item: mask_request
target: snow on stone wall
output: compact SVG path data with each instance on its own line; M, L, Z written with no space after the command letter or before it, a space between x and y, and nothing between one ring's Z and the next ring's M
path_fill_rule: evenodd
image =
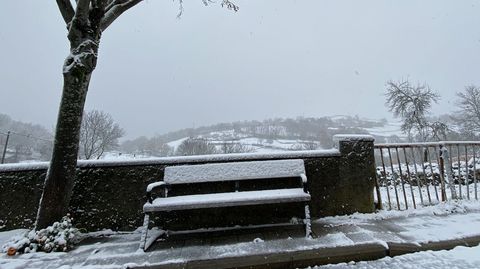
M263 154L258 153L161 158L151 160L119 161L79 161L76 180L69 210L78 228L82 228L91 231L108 228L114 230L133 230L142 225L142 207L146 200L145 191L148 184L163 179L165 166L242 161L294 159L303 159L309 185L309 191L312 197L311 208L312 217L330 215L346 214L357 211L366 212L373 210L373 199L369 199L373 191L373 187L369 174L370 165L365 166L360 163L373 161L373 142L359 140L345 142L350 145L342 147L351 151L341 153L337 150L306 151ZM6 230L33 226L47 168L47 162L37 164L0 165L0 230ZM230 223L239 216L251 215L259 219L273 217L278 213L273 209L252 212L249 207L243 211L227 212L221 218L215 217L217 212L202 213L196 217L189 213L183 217L177 214L174 220L187 223L193 218L218 223ZM202 187L202 191L213 191L228 188L233 184L210 183ZM254 188L264 188L273 182L263 180L250 185ZM293 207L282 205L283 209L302 213ZM269 216L261 212L271 212ZM181 191L190 191L187 187ZM169 194L175 194L173 189Z
M221 154L206 155L186 156L151 158L143 160L126 160L122 159L118 160L79 160L77 164L78 168L92 167L104 167L127 166L165 165L187 163L227 162L238 161L258 160L279 159L306 158L335 157L341 156L337 149L331 149L329 150L317 150L295 151L282 152L260 153L243 153ZM0 164L0 172L6 172L32 170L42 170L48 168L48 162L33 162L31 163L5 164Z

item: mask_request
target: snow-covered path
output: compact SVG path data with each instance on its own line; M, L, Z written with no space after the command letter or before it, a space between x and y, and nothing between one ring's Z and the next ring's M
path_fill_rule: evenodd
M315 266L314 269L382 269L386 268L405 269L410 269L417 268L428 269L432 268L439 269L473 269L480 268L480 246L472 247L466 247L460 246L451 250L431 251L425 251L393 257L387 257L373 261L367 261L343 263L333 265Z
M0 269L25 268L48 268L77 269L96 268L100 269L121 268L141 266L162 266L166 268L188 266L191 262L215 260L219 262L236 260L243 261L255 256L261 257L254 262L275 262L281 259L294 260L308 252L308 259L337 255L335 260L339 262L349 262L348 254L332 250L345 249L350 255L367 250L377 258L420 250L431 249L433 245L451 247L471 242L480 243L480 202L459 201L407 211L384 211L374 214L355 214L347 216L328 217L313 221L312 227L316 235L315 239L304 239L301 224L290 229L291 235L284 227L276 229L278 235L268 238L256 228L249 234L244 234L242 241L239 237L222 235L209 237L200 244L198 238L188 238L180 244L168 240L145 253L137 251L139 239L139 233L124 233L104 234L103 238L91 234L91 238L83 241L81 245L68 253L31 253L10 257L0 253ZM369 262L359 262L355 264L329 265L333 268L385 268L388 263L392 263L391 268L431 268L431 266L443 264L453 259L449 266L436 268L480 268L480 258L472 259L463 259L473 253L480 252L480 246L472 249L457 248L452 252L445 251L435 252L424 252ZM4 243L15 232L0 232L0 246ZM326 259L315 264L324 264L333 260ZM423 261L422 265L415 263Z
M327 217L315 221L329 227L343 227L348 226L355 227L356 232L372 237L372 241L377 241L395 243L408 243L419 244L459 239L475 236L480 236L480 202L463 200L459 202L449 202L432 206L402 211L393 210L391 211L383 211L373 214L356 214L344 216Z

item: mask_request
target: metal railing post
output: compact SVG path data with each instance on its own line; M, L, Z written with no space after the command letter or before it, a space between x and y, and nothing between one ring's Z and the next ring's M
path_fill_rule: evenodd
M473 145L473 173L474 187L475 195L475 199L478 200L477 187L476 166L476 160L475 145Z
M1 164L4 164L5 158L6 153L8 145L10 135L10 131L8 131L7 134L6 140L3 151L1 162Z
M415 196L413 190L412 184L411 173L409 168L409 164L407 156L407 153L405 147L403 147L403 150L404 158L406 166L407 174L407 178L409 183L411 195L412 201L414 208L415 209L416 209L416 205Z
M467 145L464 146L465 150L465 181L466 187L467 199L470 200L470 184L469 173L468 156L468 150Z
M439 168L438 166L440 179L441 191L441 197L443 202L445 202L447 200L445 184L445 179L444 164L444 160L442 154L442 147L440 144L438 152L436 149L435 151L436 157L439 164Z
M389 186L388 182L387 175L384 158L383 154L383 150L384 149L380 148L380 153L381 157L382 165L384 176L384 182L386 187L388 203L390 211L391 209L392 211L391 199L389 190ZM392 172L392 177L393 175L393 170Z
M454 179L451 166L449 150L445 146L441 146L440 148L441 152L441 158L443 158L444 165L446 173L445 172L444 177L444 178L448 179L446 181L451 192L451 199L457 199L456 191L454 183Z

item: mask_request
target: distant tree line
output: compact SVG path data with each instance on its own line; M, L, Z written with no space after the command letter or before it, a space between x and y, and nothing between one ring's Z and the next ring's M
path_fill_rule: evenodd
M167 144L167 141L162 140L158 135L150 138L143 136L136 139L126 141L122 144L121 149L126 152L132 154L138 154L148 156L162 157L171 156L180 156L199 155L218 154L241 153L253 152L251 147L242 144L234 140L222 140L219 142L214 142L202 137L189 137L183 140L175 149Z
M201 154L251 152L252 149L237 142L238 138L253 137L268 143L278 139L284 139L304 141L291 150L308 150L320 148L330 148L333 144L332 136L339 133L359 133L364 134L368 133L364 128L383 127L387 120L371 120L363 119L357 116L339 116L335 117L305 118L307 117L269 119L262 121L239 121L231 123L223 123L195 128L188 128L149 138L144 136L123 142L120 147L123 152L153 156L193 155L191 151L195 148L195 152ZM187 137L190 138L182 142L189 145L179 146L176 151L166 143ZM206 143L214 144L211 140L216 140L215 151L211 146L201 145ZM201 138L206 135L209 139Z
M6 157L5 162L10 163L19 162L29 160L49 160L52 151L53 139L51 132L41 125L26 123L14 120L7 115L3 114L0 114L0 150L3 151L7 138L8 131L10 132Z
M46 161L50 159L53 148L53 133L42 126L13 120L8 115L0 114L0 150L3 151L7 138L8 132L10 132L5 163L14 163L32 160L41 160ZM117 148L119 144L119 138L123 137L125 132L114 120L112 116L106 112L95 110L90 111L85 111L83 116L80 136L79 159L100 159L106 152Z

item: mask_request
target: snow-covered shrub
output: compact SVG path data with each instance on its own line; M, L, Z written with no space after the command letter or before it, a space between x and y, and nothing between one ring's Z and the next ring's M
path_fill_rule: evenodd
M72 221L67 214L60 222L56 222L52 225L38 231L33 230L25 232L23 235L18 235L14 237L2 247L2 252L12 255L16 253L27 253L41 251L48 252L63 251L67 251L73 248L74 245L80 241L80 232L72 226Z

